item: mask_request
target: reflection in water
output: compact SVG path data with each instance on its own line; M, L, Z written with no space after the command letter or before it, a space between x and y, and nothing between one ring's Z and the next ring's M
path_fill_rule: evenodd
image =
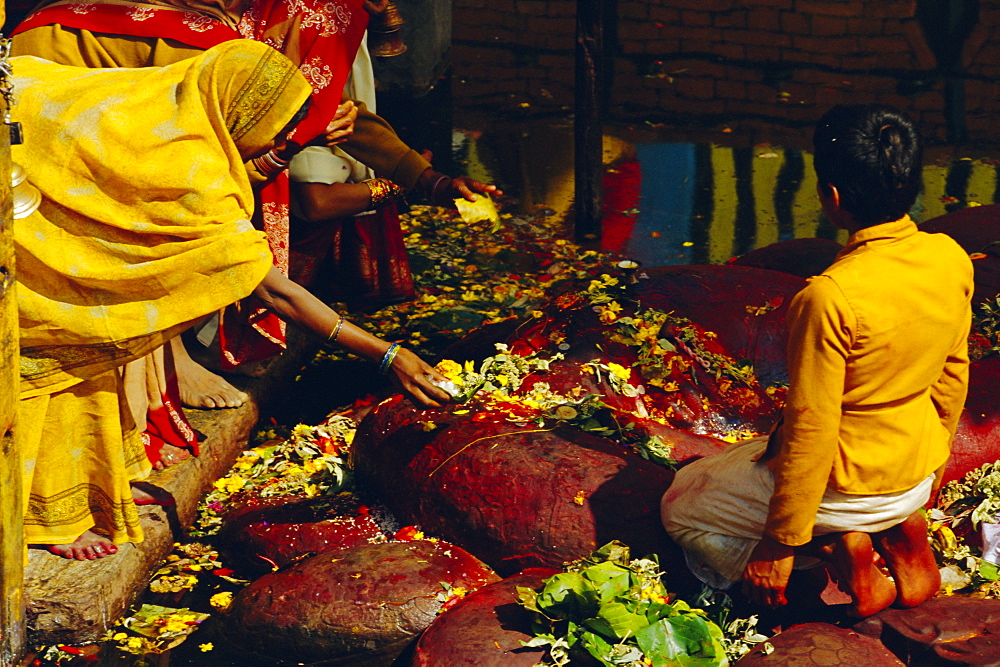
M832 227L820 211L811 154L802 150L772 146L751 147L675 141L649 141L647 135L634 140L618 127L616 135L605 137L604 160L609 166L605 181L604 247L640 260L646 266L725 262L733 257L784 239L815 237L846 241L846 233ZM498 128L482 133L456 133L456 145L470 173L498 182L520 198L523 212L555 212L553 225L572 218L573 181L572 132L569 123L519 125L515 132ZM911 214L919 222L968 206L1000 202L996 161L986 158L975 160L932 151L924 170L924 188Z

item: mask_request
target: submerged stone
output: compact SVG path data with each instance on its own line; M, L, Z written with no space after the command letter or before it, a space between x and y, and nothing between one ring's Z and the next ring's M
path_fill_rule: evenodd
M242 572L259 575L313 554L365 544L385 541L386 537L365 506L352 494L344 493L333 497L305 498L298 496L285 496L278 498L244 499L237 508L226 514L222 534L231 563Z
M220 619L220 632L235 647L254 658L274 660L275 664L302 662L335 661L347 664L381 665L390 663L406 645L433 621L447 598L445 585L471 591L498 580L496 573L462 549L444 542L419 540L359 546L315 556L260 578L238 593L225 616Z

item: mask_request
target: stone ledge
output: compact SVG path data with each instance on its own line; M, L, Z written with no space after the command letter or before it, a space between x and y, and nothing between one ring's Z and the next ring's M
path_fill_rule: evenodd
M93 561L74 561L55 556L42 549L29 549L25 573L25 597L30 641L36 644L78 644L96 641L136 602L145 590L152 574L195 518L198 504L215 480L224 475L245 447L260 414L259 405L277 392L297 371L307 346L302 340L292 340L288 351L272 363L262 377L254 379L229 378L252 396L250 401L240 408L221 410L186 410L192 425L204 435L200 456L187 459L163 471L155 471L147 481L168 491L176 498L176 507L165 508L150 506L140 508L140 520L145 536L144 543L122 545L116 555Z

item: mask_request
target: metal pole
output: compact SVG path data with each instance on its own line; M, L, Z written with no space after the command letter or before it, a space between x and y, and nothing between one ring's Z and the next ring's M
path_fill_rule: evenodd
M605 0L577 0L575 86L575 237L578 242L594 242L601 238L602 180L603 174L602 147L603 121L603 66Z
M14 440L14 430L19 394L19 335L14 287L14 250L12 233L11 153L7 128L0 123L0 667L12 667L20 664L26 648L26 631L23 587L25 556L23 539L22 476L19 453ZM5 20L5 4L0 1L0 26ZM5 103L0 99L0 117L5 110Z

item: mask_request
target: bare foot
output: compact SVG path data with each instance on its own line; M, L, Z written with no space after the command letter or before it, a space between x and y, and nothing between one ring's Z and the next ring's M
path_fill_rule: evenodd
M249 398L247 394L239 390L222 377L210 371L192 359L180 337L175 337L171 342L171 349L173 353L181 402L185 407L200 408L230 408L242 406Z
M830 550L833 563L853 600L853 614L863 618L879 612L893 603L897 594L895 585L875 566L872 539L868 534L859 532L847 532L837 536Z
M164 443L159 450L160 456L159 460L153 464L154 469L158 470L162 470L181 461L191 457L191 453L189 450Z
M47 545L47 550L56 555L66 558L80 560L93 560L117 553L118 547L108 539L89 530L72 543L66 544Z
M136 505L157 505L165 507L174 506L176 502L173 496L166 490L146 482L131 482L132 497Z
M940 588L940 572L929 544L926 521L922 513L918 511L912 514L903 522L892 528L872 535L874 547L883 558L896 583L898 595L895 601L897 605L904 607L912 607L920 604L936 594Z

